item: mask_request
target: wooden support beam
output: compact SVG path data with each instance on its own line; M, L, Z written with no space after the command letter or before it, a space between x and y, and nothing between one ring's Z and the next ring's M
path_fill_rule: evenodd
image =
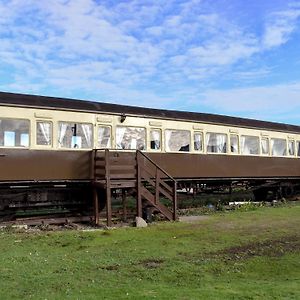
M111 198L111 190L110 186L107 186L106 191L106 210L107 222L107 226L110 227L112 226L112 215Z
M122 189L122 198L123 214L123 221L126 222L127 222L127 205L126 190L124 189Z
M174 181L174 187L173 194L174 192L173 196L174 194L173 205L173 220L176 221L178 217L177 214L177 183L178 182Z
M107 148L105 151L105 170L106 188L106 210L107 222L107 226L110 227L112 226L112 216L111 197L111 192L110 173L109 152L109 151Z
M99 203L97 188L95 187L93 188L93 192L94 208L94 219L95 225L99 225Z

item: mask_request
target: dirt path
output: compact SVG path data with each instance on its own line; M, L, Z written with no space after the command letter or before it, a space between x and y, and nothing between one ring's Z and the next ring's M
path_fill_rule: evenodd
M179 217L179 221L181 222L190 223L194 223L200 221L201 221L209 219L209 216L199 215L201 216L183 216Z

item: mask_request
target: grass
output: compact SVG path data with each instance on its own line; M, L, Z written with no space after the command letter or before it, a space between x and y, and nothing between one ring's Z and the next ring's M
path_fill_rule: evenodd
M240 211L211 215L208 219L193 223L160 223L143 229L133 228L125 228L102 231L85 232L79 231L43 232L17 232L6 230L0 232L0 299L188 299L300 299L300 205L269 208L259 208L254 211Z

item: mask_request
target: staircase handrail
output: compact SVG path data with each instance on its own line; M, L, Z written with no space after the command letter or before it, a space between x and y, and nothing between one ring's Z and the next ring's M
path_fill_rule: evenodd
M163 169L149 157L142 152L141 150L137 150L137 153L141 154L144 157L149 161L157 168L163 173L170 179L174 182L176 182L176 178L175 180L168 172Z

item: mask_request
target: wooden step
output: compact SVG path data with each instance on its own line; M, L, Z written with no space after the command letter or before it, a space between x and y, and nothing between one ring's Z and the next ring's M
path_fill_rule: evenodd
M136 186L137 181L135 179L133 180L111 180L110 183L111 188L135 188Z
M149 190L144 187L141 187L141 195L163 214L167 219L172 220L173 220L173 214L166 206L161 203L158 202L157 204L155 201L155 195L150 192Z

